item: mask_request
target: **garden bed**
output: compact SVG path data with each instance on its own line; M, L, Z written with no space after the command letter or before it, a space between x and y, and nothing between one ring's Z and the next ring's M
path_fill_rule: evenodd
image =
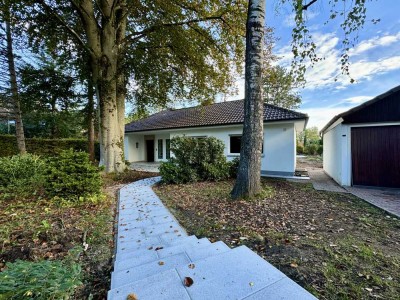
M31 261L50 260L60 260L65 258L69 250L77 246L88 249L82 251L78 261L82 268L83 276L83 286L75 293L75 299L106 299L106 292L108 291L114 242L113 238L114 216L116 201L116 193L123 184L156 175L151 173L128 171L120 175L108 175L103 178L104 184L103 191L107 196L104 201L97 204L67 204L61 205L56 201L52 201L33 195L31 199L25 200L16 199L0 201L0 272L6 268L6 263L13 262L18 259Z
M282 180L266 179L263 182L264 190L260 196L250 201L231 201L229 197L234 181L206 182L182 185L160 185L154 188L156 192L190 234L194 234L200 237L208 237L212 241L222 240L232 247L245 244L301 285L322 299L397 299L400 293L400 282L397 277L400 272L400 221L378 209L349 194L333 193L315 191L309 183L295 183Z

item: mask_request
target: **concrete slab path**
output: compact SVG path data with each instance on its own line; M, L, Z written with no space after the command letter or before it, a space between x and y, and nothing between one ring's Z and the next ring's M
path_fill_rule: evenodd
M321 169L319 168L313 168L307 170L314 188L316 190L333 192L337 192L348 193L348 191L340 186Z
M111 289L108 293L108 299L113 300L119 299L124 300L136 297L140 300L152 299L166 299L170 300L189 299L201 300L206 299L293 299L306 300L316 298L262 258L245 246L232 249L221 241L211 243L207 238L199 239L194 236L189 236L156 195L150 187L161 179L156 177L135 182L120 189L118 216L118 229L116 237L116 253L114 267L111 277ZM194 281L192 285L185 285L183 280L188 277Z

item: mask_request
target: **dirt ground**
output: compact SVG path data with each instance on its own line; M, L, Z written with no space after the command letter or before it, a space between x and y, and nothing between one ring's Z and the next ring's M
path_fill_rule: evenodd
M63 259L71 249L77 246L82 247L84 243L88 245L87 250L82 252L79 259L83 271L84 285L76 292L75 299L105 299L110 285L111 262L114 244L113 233L117 192L124 184L145 178L154 176L158 174L132 171L128 171L121 174L111 174L104 177L104 193L108 196L99 204L84 204L62 205L54 201L33 196L31 200L18 200L0 201L0 272L4 270L7 262L13 262L18 259L32 261L43 260L56 260Z
M301 156L297 156L297 162L296 167L302 169L319 169L323 167L323 163L322 158L321 156L307 156L303 155Z
M221 240L232 247L245 244L304 287L321 299L399 299L400 291L399 275L400 271L400 221L392 217L349 194L323 192L315 191L310 184L290 182L284 180L264 179L263 183L264 189L260 196L252 200L234 201L230 200L229 193L233 186L233 181L216 182L206 182L183 185L162 185L155 188L156 192L190 234L194 234L200 237L208 237L212 241ZM320 160L310 162L316 166L321 165Z

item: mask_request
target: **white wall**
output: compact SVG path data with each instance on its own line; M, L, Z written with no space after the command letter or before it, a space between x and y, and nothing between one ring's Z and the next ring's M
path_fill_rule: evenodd
M183 135L196 137L215 137L223 141L225 145L224 153L230 161L240 154L230 153L230 135L241 135L243 128L241 125L234 125L215 128L202 128L178 129L171 131L163 131L140 133L129 133L124 136L129 141L125 143L125 151L129 161L143 161L146 159L145 154L144 134L154 135L155 155L155 161L166 161L166 139L171 139L175 136ZM294 123L274 123L264 125L264 152L262 156L262 160L261 169L263 174L282 175L293 175L296 165L296 133ZM163 139L163 159L158 159L158 139ZM135 148L135 143L139 140L139 149Z
M290 175L288 174L278 174L281 173L294 173L296 166L296 133L293 122L284 124L268 125L264 126L264 156L262 159L262 164L261 169L268 172L273 175Z
M125 159L129 161L130 162L140 161L144 161L145 159L145 146L144 135L129 134L125 134L124 143L124 145ZM138 143L138 148L136 148L136 143Z
M342 144L343 140L342 131L342 124L338 124L338 125L323 134L323 168L326 173L341 185L343 184L342 175Z

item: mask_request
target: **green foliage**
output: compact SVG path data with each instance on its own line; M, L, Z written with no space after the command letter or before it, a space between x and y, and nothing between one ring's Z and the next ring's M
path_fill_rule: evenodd
M89 200L95 201L97 200L96 195L100 195L102 182L99 169L90 162L88 154L84 152L74 152L72 149L63 151L56 157L52 157L48 159L45 175L45 182L44 186L47 194L51 197L55 197L74 202Z
M229 161L230 167L229 173L231 178L236 178L237 176L239 165L240 159L239 157L235 157L230 163Z
M318 145L314 144L307 144L309 145L305 146L304 150L305 154L312 155L316 155L317 153Z
M317 149L317 153L318 155L322 155L323 151L323 146L321 145L319 145Z
M296 148L296 153L299 154L304 154L304 147L301 145L297 145Z
M44 260L36 262L18 260L13 263L7 263L7 267L4 271L0 273L0 299L41 299L45 300L50 299L70 299L74 293L75 289L81 285L81 267L73 260L69 258L63 261L56 261Z
M31 138L27 138L26 143L27 151L30 153L42 156L54 156L58 155L61 151L71 149L71 148L76 151L88 151L88 141L85 139L53 139ZM15 136L7 135L0 135L0 157L12 156L18 154L18 150ZM95 143L95 147L96 157L99 161L100 152L98 143Z
M264 98L264 102L270 104L285 108L290 109L298 108L301 103L301 96L296 90L299 86L294 76L284 68L280 66L270 66L264 69L263 84Z
M171 151L173 152L175 157L166 162L162 163L160 167L160 173L165 183L182 183L193 182L201 180L222 180L230 177L232 163L227 162L226 158L224 155L224 146L223 142L213 137L205 138L195 138L182 136L171 139Z
M0 158L0 198L6 199L9 198L27 198L38 193L42 186L44 180L43 176L45 168L45 162L35 155L26 154L21 156L17 155L10 158Z

